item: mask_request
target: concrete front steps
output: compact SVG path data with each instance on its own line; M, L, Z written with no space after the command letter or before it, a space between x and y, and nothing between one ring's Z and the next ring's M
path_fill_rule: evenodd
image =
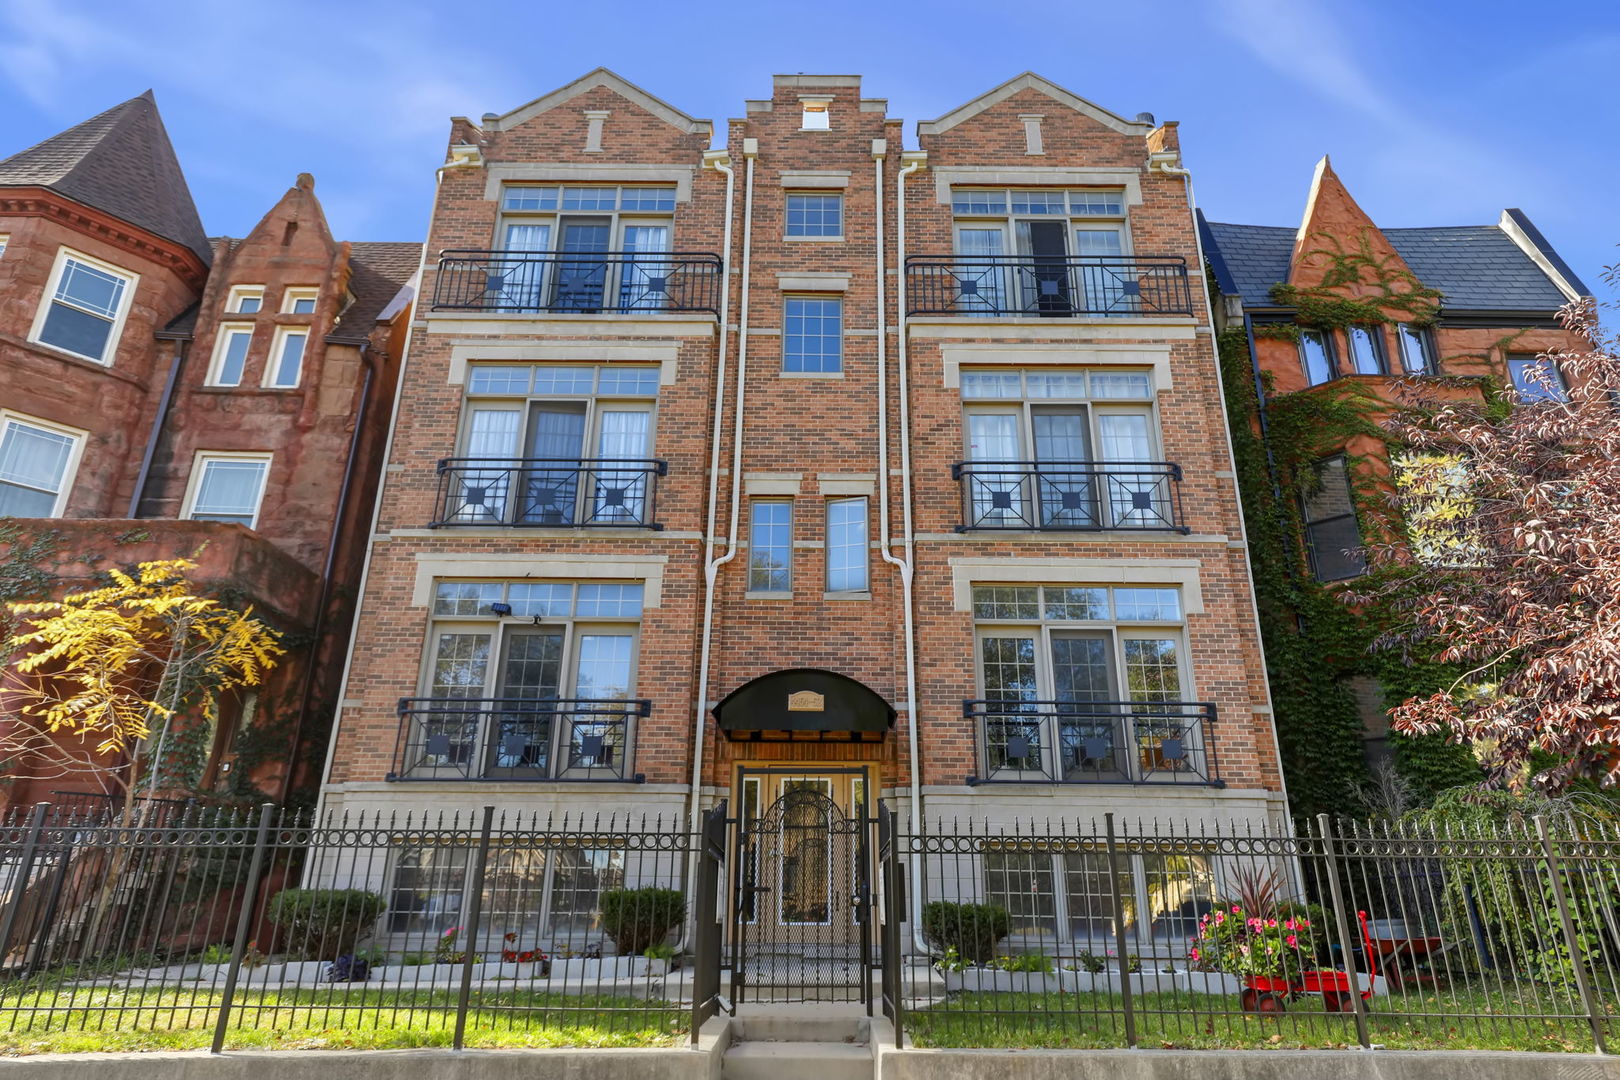
M875 1073L870 1021L861 1005L803 1005L741 1006L730 1025L731 1042L722 1059L721 1080L872 1080Z

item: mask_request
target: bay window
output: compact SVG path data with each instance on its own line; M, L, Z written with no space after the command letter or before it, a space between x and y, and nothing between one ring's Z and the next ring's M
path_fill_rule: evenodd
M86 433L24 415L0 411L0 517L58 517L65 508Z

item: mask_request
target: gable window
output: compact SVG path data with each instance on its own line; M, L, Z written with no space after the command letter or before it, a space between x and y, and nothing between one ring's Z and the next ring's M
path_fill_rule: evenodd
M827 503L826 547L826 588L828 592L861 593L869 590L868 500L864 497L831 500Z
M218 330L208 384L216 386L232 387L241 385L246 361L253 334L252 324L222 324Z
M806 193L789 193L786 197L786 236L790 238L841 239L843 234L843 196L836 194Z
M1376 325L1353 325L1348 328L1347 332L1352 360L1357 374L1366 375L1379 375L1388 374L1384 355L1382 328Z
M830 110L831 96L801 97L801 130L830 130Z
M296 388L299 384L308 334L306 330L278 327L274 338L265 377L265 386L272 388Z
M237 523L255 529L272 457L268 454L211 453L202 451L195 460L184 518Z
M46 291L47 300L36 318L33 340L96 362L110 365L121 327L129 307L137 276L64 248L59 251Z
M785 500L756 500L751 504L748 567L748 591L758 593L791 593L792 537L792 502Z
M676 189L673 185L595 186L510 184L504 188L498 235L502 250L513 256L535 256L508 260L501 268L500 291L520 310L546 310L588 313L609 310L658 310L668 305L674 263L670 257Z
M1550 358L1533 356L1510 356L1507 361L1512 381L1522 403L1531 403L1545 401L1563 402L1568 400L1567 388L1560 371Z
M288 287L283 294L282 314L312 314L315 310L319 294L318 288L312 287Z
M1424 328L1407 323L1397 324L1397 334L1403 367L1408 375L1428 375L1438 373L1434 358L1432 339Z
M14 413L0 411L0 517L57 517L63 513L86 433Z
M537 364L533 365L474 364L469 367L466 410L461 427L460 456L440 464L445 497L439 512L440 523L545 526L654 526L654 484L664 465L651 458L660 369L654 366Z
M785 301L783 339L783 372L793 374L838 374L842 372L842 302L839 298L789 297Z
M614 779L623 777L638 707L633 700L638 635L645 594L642 583L512 581L440 581L435 586L424 678L425 699L414 712L403 774L416 778Z
M1029 529L1178 528L1174 502L1175 466L1160 461L1159 428L1154 411L1150 371L1046 368L962 370L961 392L964 403L964 461L955 469L964 486L965 527Z
M1141 309L1141 290L1136 275L1118 273L1120 257L1130 254L1122 189L984 189L958 188L953 190L954 240L958 263L954 271L960 291L956 306L966 312L1029 314L1069 314L1079 311L1100 314L1130 314Z
M262 310L265 290L264 286L256 285L241 285L232 287L229 293L226 306L227 313L236 314L255 314Z
M1186 701L1187 669L1180 593L1177 588L1145 586L974 586L972 594L981 700L970 703L981 724L983 777L992 781L1209 782L1204 708Z
M1302 364L1310 385L1319 385L1334 379L1337 375L1331 340L1326 332L1302 328L1299 339L1299 350Z
M1320 581L1336 581L1358 576L1366 571L1366 563L1361 551L1362 541L1356 516L1346 457L1339 455L1320 461L1315 468L1317 489L1301 499L1305 537L1313 575Z

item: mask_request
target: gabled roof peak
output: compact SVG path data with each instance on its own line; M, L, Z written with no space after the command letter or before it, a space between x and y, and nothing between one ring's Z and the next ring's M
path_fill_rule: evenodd
M158 109L151 89L0 161L0 187L43 186L75 201L110 214L131 225L188 247L206 262L212 257L209 243Z
M918 123L918 134L923 136L943 133L1025 89L1034 89L1049 96L1059 103L1085 115L1123 134L1144 135L1156 126L1148 122L1128 120L1031 71L1026 71L936 119Z
M571 99L598 87L607 87L665 122L690 134L712 132L712 122L694 118L605 67L598 67L579 78L505 114L486 114L480 125L485 131L498 131L512 128L541 113L563 104Z

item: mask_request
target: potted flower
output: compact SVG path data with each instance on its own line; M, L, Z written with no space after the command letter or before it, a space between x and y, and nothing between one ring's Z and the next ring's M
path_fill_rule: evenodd
M1231 904L1206 913L1200 920L1197 942L1189 952L1189 960L1241 978L1245 989L1240 997L1246 1011L1280 1011L1284 998L1301 988L1302 973L1313 966L1315 946L1312 922L1308 917L1249 914L1241 904Z
M499 977L509 979L528 979L549 977L551 964L548 955L540 949L522 949L518 947L518 935L514 932L507 932L503 937Z

